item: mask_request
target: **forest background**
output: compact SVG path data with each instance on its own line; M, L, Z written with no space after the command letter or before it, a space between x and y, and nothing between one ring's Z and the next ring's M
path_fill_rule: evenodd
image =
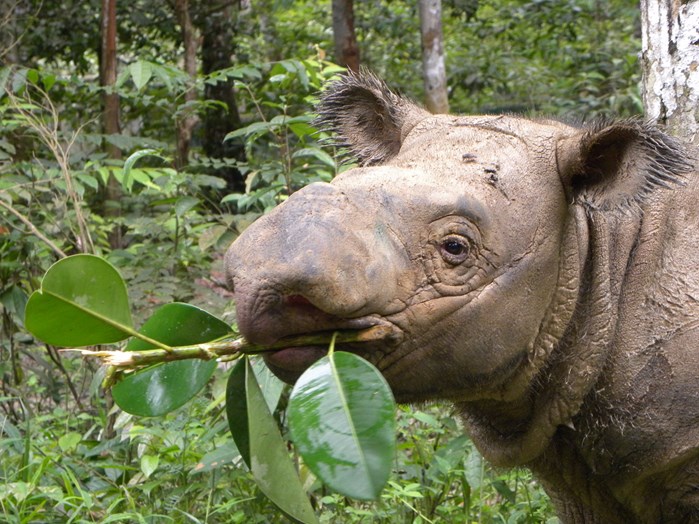
M0 1L0 341L0 522L285 522L247 474L226 428L224 400L226 369L221 368L197 401L160 419L143 419L120 412L100 387L101 370L93 363L70 357L32 338L24 329L23 307L48 267L63 255L84 252L100 254L117 267L127 280L136 318L145 318L157 306L177 300L199 305L233 323L234 312L221 270L221 256L243 227L309 182L330 179L343 168L312 122L313 100L325 81L342 71L335 50L331 1L299 0L222 1L6 0ZM603 116L641 114L639 5L629 0L443 0L442 17L448 100L451 112L544 114L573 121ZM400 407L399 448L392 477L379 502L355 502L328 491L301 468L320 522L491 523L557 522L547 498L528 472L490 470L470 443L447 406ZM420 17L416 1L384 0L354 4L358 60L411 98L424 101ZM284 426L284 394L277 383L269 383L278 396L277 417Z

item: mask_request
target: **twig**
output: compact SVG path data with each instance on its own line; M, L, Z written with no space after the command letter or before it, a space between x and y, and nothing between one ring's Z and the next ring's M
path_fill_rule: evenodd
M244 337L227 337L211 342L187 346L179 346L173 347L168 351L161 349L156 349L136 351L95 351L78 348L68 348L59 351L79 351L83 356L100 358L102 363L113 368L125 370L131 370L162 363L180 360L195 359L210 360L214 359L231 360L238 358L244 354L255 354L292 347L322 345L329 344L333 337L333 333L337 333L336 344L386 340L393 334L393 330L386 326L375 326L362 330L345 330L334 332L329 331L297 336L285 337L270 345L262 345L250 343Z
M11 206L0 200L0 206L4 208L8 211L13 214L30 229L31 233L33 234L45 243L61 258L65 258L66 254L47 237L38 230L31 221Z

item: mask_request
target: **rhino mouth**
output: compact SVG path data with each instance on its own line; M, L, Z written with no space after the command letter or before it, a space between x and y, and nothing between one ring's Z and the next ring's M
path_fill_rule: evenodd
M279 378L285 382L292 384L312 365L327 354L329 350L329 344L322 344L284 347L278 350L263 353L264 360L269 369ZM344 351L353 353L369 361L374 365L397 344L402 336L396 327L386 322L377 323L375 318L370 322L358 322L349 330L345 325L337 330L346 333L353 331L359 332L365 331L369 328L380 328L373 331L377 334L370 333L371 338L365 341L341 342L335 344L335 351ZM305 334L310 335L318 334L319 332Z

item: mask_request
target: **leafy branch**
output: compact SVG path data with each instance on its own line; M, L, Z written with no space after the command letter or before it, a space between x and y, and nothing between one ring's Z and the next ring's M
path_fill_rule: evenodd
M374 326L361 330L348 330L321 332L308 335L292 336L283 338L270 345L253 344L242 337L224 337L216 341L186 346L178 346L167 349L153 349L138 351L131 351L93 350L78 348L65 348L60 351L67 352L78 352L87 357L95 357L101 360L102 364L117 368L131 370L172 361L195 359L207 360L220 359L224 361L235 360L245 354L255 354L273 351L291 347L300 347L312 345L327 345L331 343L335 334L335 343L359 343L382 340L388 338L392 333L391 329L385 326ZM141 334L135 334L136 337L141 338Z

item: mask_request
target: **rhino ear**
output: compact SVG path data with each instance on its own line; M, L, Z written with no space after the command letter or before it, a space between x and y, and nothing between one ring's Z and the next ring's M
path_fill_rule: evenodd
M597 122L573 135L559 140L557 147L558 170L572 198L598 209L613 209L640 202L659 187L669 187L682 182L684 175L692 171L692 165L679 141L663 133L656 127L638 120L631 119L614 122Z
M318 116L315 123L322 129L333 133L337 136L336 144L347 149L351 155L357 158L361 165L374 165L384 163L397 154L406 135L418 122L430 114L412 102L390 90L382 80L367 70L356 73L347 73L331 84L322 94L317 108Z

